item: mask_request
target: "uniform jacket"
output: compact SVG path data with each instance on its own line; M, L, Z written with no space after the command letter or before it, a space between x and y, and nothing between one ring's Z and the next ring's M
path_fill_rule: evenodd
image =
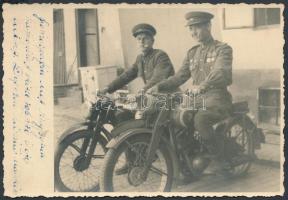
M169 57L164 51L157 49L151 49L145 56L142 54L138 55L134 64L128 69L118 77L118 78L108 85L108 92L111 93L121 88L128 83L137 77L142 77L145 84L144 91L148 90L150 88L161 81L168 78L170 76L174 75L174 69Z
M167 88L173 88L177 87L181 85L185 82L191 77L193 80L193 84L196 85L203 86L206 91L203 96L205 99L206 107L221 106L231 106L232 99L230 94L227 90L227 86L232 83L232 48L228 45L224 43L218 41L211 38L206 45L197 45L193 47L188 51L185 59L182 66L175 76L161 82L158 85L159 91L164 90Z

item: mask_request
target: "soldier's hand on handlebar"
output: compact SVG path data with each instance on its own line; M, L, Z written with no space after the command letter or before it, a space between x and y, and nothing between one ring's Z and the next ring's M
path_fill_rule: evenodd
M97 95L101 95L99 96L103 95L106 95L108 92L108 87L106 87L97 91Z
M192 90L192 92L194 95L198 95L201 94L205 92L205 87L201 85L196 87L195 86Z

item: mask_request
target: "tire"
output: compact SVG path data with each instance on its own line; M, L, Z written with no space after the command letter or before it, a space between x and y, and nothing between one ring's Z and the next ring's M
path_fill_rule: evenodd
M66 137L60 142L57 150L55 154L54 165L54 173L55 189L61 192L82 192L95 191L99 191L99 180L95 178L95 183L89 188L83 188L75 189L68 185L68 183L72 183L72 181L68 182L63 179L65 178L61 176L61 162L63 158L64 160L63 156L66 151L71 148L75 150L75 148L72 148L71 144L75 144L77 142L86 138L91 137L91 134L88 133L88 130L80 130L72 133ZM107 140L101 134L98 139L94 153L101 149L102 149L103 153L104 153L103 158L107 151L105 147L107 143ZM87 173L89 169L90 170L92 165L92 161L94 162L93 157L88 168L82 172L84 177L84 173ZM70 164L73 165L76 159L72 158L70 162L66 162L69 164L65 164L65 166ZM103 161L102 157L100 164ZM101 166L98 167L101 169ZM98 160L97 158L97 162L98 164ZM76 171L74 167L73 169ZM93 174L95 173L93 170Z
M255 154L254 153L253 138L251 133L242 121L237 121L230 123L226 130L226 136L227 138L231 137L232 133L231 132L233 128L233 127L237 127L237 126L242 128L244 136L241 137L243 137L242 139L246 137L247 145L244 145L248 147L246 148L245 149L245 156L246 154L248 158L249 157L253 158ZM223 174L227 177L230 178L240 177L246 175L251 166L253 161L252 162L252 159L243 164L239 165L240 166L233 167L229 170L225 170ZM229 132L231 133L229 137Z
M131 145L142 143L148 145L149 145L150 141L150 137L144 134L145 135L139 135L133 136L129 138L124 141L116 148L110 148L105 157L102 172L100 178L100 190L104 192L123 192L114 187L113 177L119 177L118 175L114 175L115 166L118 159L120 155L124 154L128 149L127 141ZM161 190L156 192L167 192L171 191L173 179L173 166L171 156L168 152L167 145L160 144L157 150L155 159L153 165L156 161L161 160L165 163L166 167L165 174L166 175L162 174L164 178L164 185L161 180L160 186ZM124 187L125 192L137 192L138 188L134 186L127 184L127 187L125 187L125 180L127 180L129 175L132 170L130 168L130 172L123 175L123 179L117 183L121 185L120 187ZM154 174L149 170L148 177L148 181ZM152 192L149 190L147 191L142 189L138 192ZM141 186L147 184L146 181L140 184ZM159 171L155 173L159 175ZM129 189L130 186L133 189ZM135 166L132 167L135 168ZM162 181L162 176L161 179Z

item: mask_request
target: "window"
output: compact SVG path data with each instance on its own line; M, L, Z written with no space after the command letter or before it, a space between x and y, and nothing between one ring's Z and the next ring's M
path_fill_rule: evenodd
M280 8L254 8L254 23L255 27L263 26L272 25L280 24Z
M227 30L230 29L235 29L252 28L263 27L271 25L276 25L280 24L280 8L258 8L244 7L240 8L236 7L230 7L228 8L224 8L223 11L223 28Z

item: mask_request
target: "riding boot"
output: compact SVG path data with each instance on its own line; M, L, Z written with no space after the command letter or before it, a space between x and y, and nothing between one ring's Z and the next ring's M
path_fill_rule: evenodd
M210 164L207 170L205 171L210 171L210 173L221 172L222 170L229 169L229 162L228 164L225 160L224 143L224 137L222 136L217 135L217 137L213 137L209 140L204 141L204 145L206 146L207 150L212 162L210 162Z

